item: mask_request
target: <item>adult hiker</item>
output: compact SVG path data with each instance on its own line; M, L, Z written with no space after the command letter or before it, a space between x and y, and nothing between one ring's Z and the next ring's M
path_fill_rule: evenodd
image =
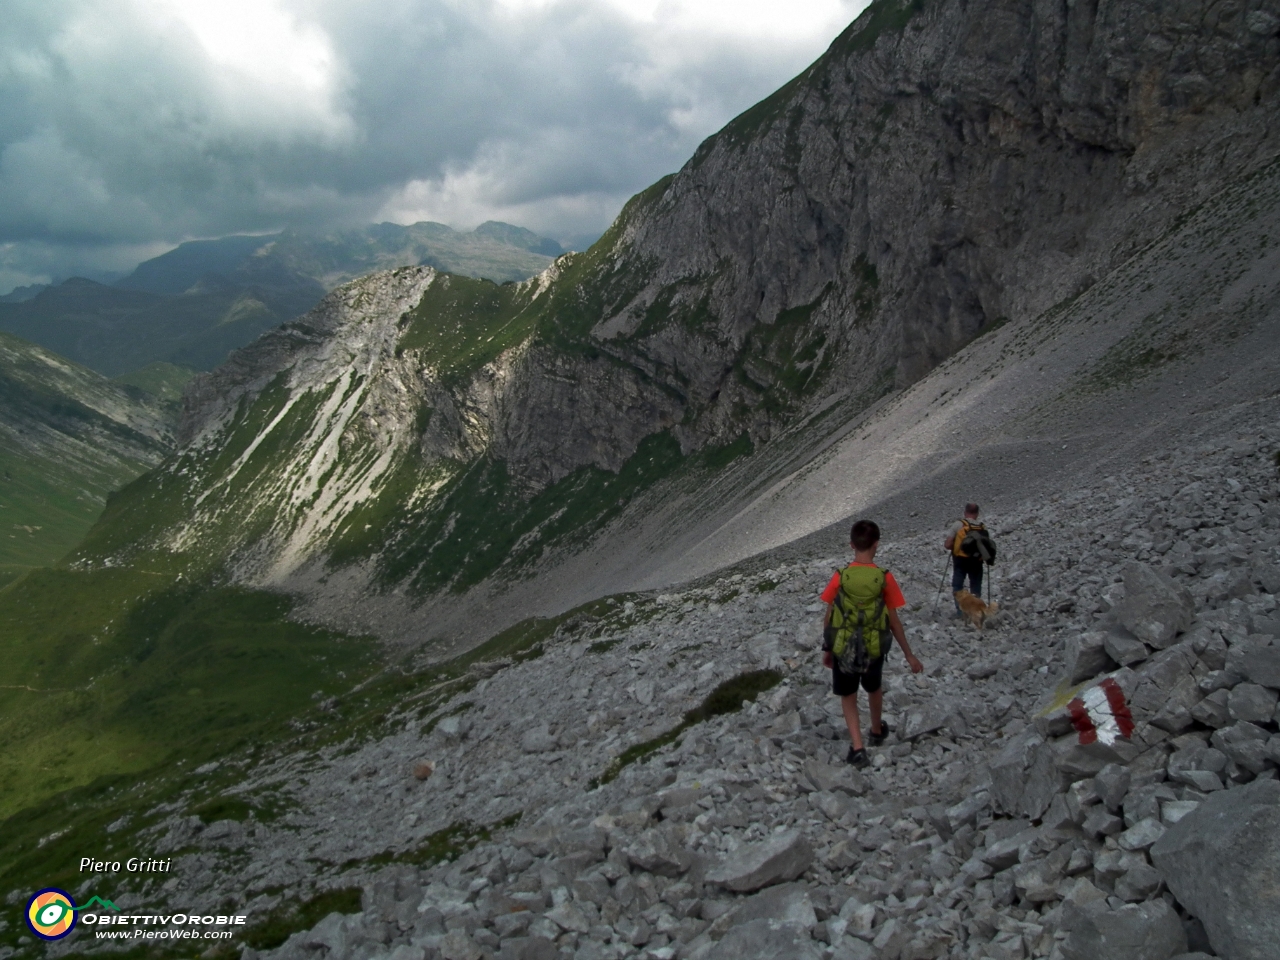
M852 742L845 761L859 768L869 763L861 731L858 703L859 685L868 693L871 726L867 741L872 747L881 745L891 731L882 717L883 693L882 669L891 643L890 634L902 649L913 673L921 673L923 665L910 648L897 611L906 604L900 588L891 573L874 564L881 534L877 525L869 520L860 520L852 526L850 537L855 559L846 567L835 572L820 597L827 607L824 619L823 665L832 670L832 692L841 698L841 707Z
M966 578L969 583L969 592L980 599L982 592L984 559L987 563L994 561L994 546L986 533L984 525L978 520L979 506L972 502L965 505L963 518L953 526L944 542L944 548L951 554L953 567L952 580L952 595L965 588ZM958 603L956 603L957 616L961 613ZM985 557L983 552L991 554Z

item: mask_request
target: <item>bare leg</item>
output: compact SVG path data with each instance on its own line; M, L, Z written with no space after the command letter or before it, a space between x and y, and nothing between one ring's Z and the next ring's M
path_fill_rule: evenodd
M855 692L841 698L841 707L851 739L853 750L860 750L864 748L860 727L860 721L858 709L858 695L856 689Z
M873 693L869 694L869 708L871 720L871 732L879 736L883 731L881 724L882 718L883 688Z

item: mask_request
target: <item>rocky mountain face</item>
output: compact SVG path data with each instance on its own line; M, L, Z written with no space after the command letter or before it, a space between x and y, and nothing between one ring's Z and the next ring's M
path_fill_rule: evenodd
M627 259L652 271L614 303L594 333L623 342L652 363L677 368L707 436L736 428L735 405L748 405L753 433L765 430L760 394L786 385L787 363L852 392L912 382L982 331L1009 319L1029 318L1085 289L1158 235L1176 217L1217 190L1225 178L1275 155L1275 119L1267 104L1277 80L1276 13L1260 7L1126 3L1045 4L997 1L973 3L874 3L809 70L712 137L624 228ZM783 331L803 313L800 341Z
M157 464L172 449L176 412L139 390L124 387L16 337L0 334L0 499L0 575L6 582L17 569L55 562L74 546L98 516L108 494Z

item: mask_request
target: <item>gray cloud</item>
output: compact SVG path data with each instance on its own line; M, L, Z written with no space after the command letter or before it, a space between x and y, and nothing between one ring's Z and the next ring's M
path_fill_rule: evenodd
M824 0L829 14L782 37L629 15L609 0L386 0L377 4L319 0L9 0L0 30L0 289L74 272L124 268L185 238L306 226L431 218L466 226L497 216L558 237L603 229L627 197L683 163L699 141L811 61L865 0Z

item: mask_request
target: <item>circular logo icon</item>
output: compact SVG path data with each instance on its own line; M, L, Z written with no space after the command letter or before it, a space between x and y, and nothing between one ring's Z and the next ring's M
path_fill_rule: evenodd
M76 920L76 907L70 895L63 891L55 888L47 888L37 892L29 901L27 911L27 919L30 927L37 936L45 940L58 940L68 935L74 927Z

